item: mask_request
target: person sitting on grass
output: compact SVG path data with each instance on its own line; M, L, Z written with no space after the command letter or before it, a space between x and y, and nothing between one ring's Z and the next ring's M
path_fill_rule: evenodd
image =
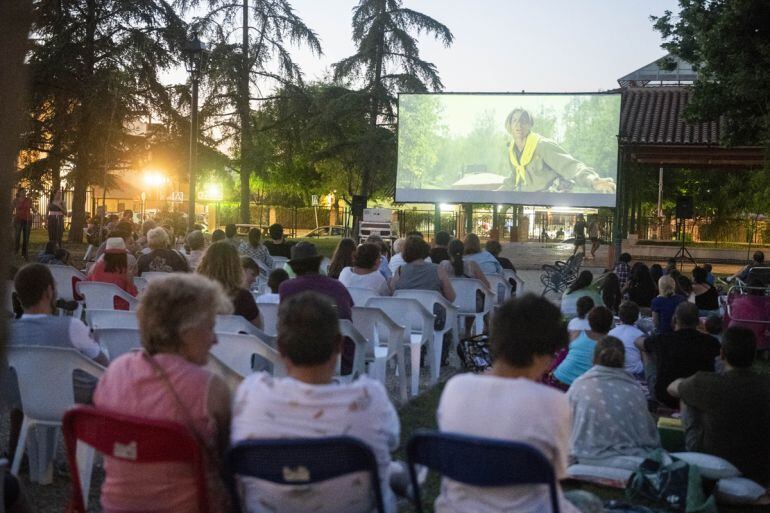
M561 311L566 318L571 318L577 315L577 309L576 304L578 299L585 296L589 296L593 301L595 305L602 305L603 301L600 292L592 285L593 279L593 273L588 270L583 270L564 292L561 301Z
M231 442L269 438L312 438L344 435L354 437L368 445L376 457L386 511L396 513L395 496L389 484L391 477L391 453L398 447L400 426L398 415L381 383L364 375L346 385L332 382L342 345L338 317L333 305L327 297L314 292L302 292L285 299L279 308L277 347L287 371L288 377L276 378L265 372L252 373L239 386L234 399L235 409L231 433ZM248 478L241 479L247 511L296 512L324 512L349 513L372 510L371 497L367 486L361 486L361 477L353 475L309 485L285 486Z
M151 281L143 292L137 311L142 351L129 353L117 358L107 369L94 392L94 404L97 408L152 420L176 422L186 427L202 445L209 493L209 512L225 513L221 499L226 492L219 476L223 469L217 468L212 453L223 454L228 442L231 397L227 385L216 375L205 369L211 347L217 343L214 327L217 314L231 312L230 302L218 284L199 275L173 274L164 279ZM105 455L104 469L105 475L100 498L103 512L148 511L191 512L198 511L195 477L187 464L173 463L137 464Z
M593 354L597 341L608 333L613 323L613 316L611 311L603 306L597 306L592 309L587 316L591 330L582 332L578 337L569 344L569 350L566 357L553 372L553 385L566 391L574 380L586 372L593 364Z
M509 300L496 311L491 322L489 341L494 364L486 374L465 373L452 377L443 390L437 412L438 427L440 431L530 444L542 452L553 468L557 480L565 479L569 451L570 411L567 396L555 389L537 382L551 365L554 354L567 344L568 336L558 308L546 299L530 294ZM526 485L491 487L475 487L444 478L435 506L436 513L455 513L546 512L551 511L547 486ZM560 510L564 513L581 511L566 499L559 487L557 491Z
M594 300L589 296L581 296L576 303L576 308L577 316L570 320L567 327L569 335L571 341L578 337L583 331L589 331L590 327L587 316L590 311L595 305Z
M619 279L621 290L624 289L629 279L630 271L630 267L629 265L632 259L631 255L628 253L622 253L619 258L613 269L613 273L617 275Z
M675 380L668 385L668 394L682 401L684 423L687 430L687 450L712 454L728 460L736 466L744 476L766 487L770 482L770 382L770 378L751 369L757 352L754 333L750 329L735 326L725 331L720 352L726 371L721 373L699 371L692 376Z
M353 265L343 268L339 275L339 280L347 289L352 287L368 289L373 291L376 295L383 296L387 296L391 295L391 290L383 275L379 272L380 264L380 248L378 244L368 242L358 246L353 256Z
M658 281L658 287L659 295L652 300L651 305L652 318L656 333L661 334L668 333L673 331L673 323L674 313L678 305L685 301L685 297L676 293L676 284L674 278L669 275L664 275Z
M625 456L645 457L652 450L660 448L660 441L655 421L648 411L646 395L633 377L624 368L626 359L625 344L615 336L605 336L597 341L593 356L593 367L575 380L567 393L572 413L572 428L570 440L570 457L576 463L599 466L615 466L614 458Z
M279 304L280 300L279 292L280 284L290 279L288 273L283 269L275 269L269 274L267 284L270 291L256 297L257 304Z
M644 332L637 328L635 324L639 318L639 309L637 305L630 301L625 301L620 305L619 312L619 324L609 331L608 335L618 339L623 343L625 356L624 367L627 372L639 380L644 379L644 367L640 351L637 345L642 343L645 336Z
M708 272L702 267L697 266L692 269L693 282L694 302L699 307L699 316L706 317L711 314L719 314L719 294L716 288L707 282Z

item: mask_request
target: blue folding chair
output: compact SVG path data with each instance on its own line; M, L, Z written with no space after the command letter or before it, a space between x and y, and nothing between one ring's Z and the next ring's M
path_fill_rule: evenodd
M545 484L549 486L552 509L552 513L559 513L558 499L556 481L552 465L539 450L525 443L496 440L449 433L433 432L418 432L408 441L407 452L410 478L414 492L414 498L417 513L423 513L422 503L415 465L420 464L438 472L451 479L465 484L482 487L493 487L532 484Z
M372 450L364 443L352 437L341 436L309 439L266 439L241 441L230 448L226 455L226 464L234 501L239 509L241 504L234 478L238 476L246 476L286 485L305 485L323 481L355 472L364 471L369 473L378 513L385 513L384 505L380 483L377 462Z

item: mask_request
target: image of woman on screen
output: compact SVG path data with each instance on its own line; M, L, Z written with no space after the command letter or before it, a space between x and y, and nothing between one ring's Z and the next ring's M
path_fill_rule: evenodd
M506 179L502 189L529 192L547 191L568 192L576 185L588 188L597 193L614 193L616 189L615 181L611 178L601 178L594 169L581 162L571 155L556 142L531 131L534 121L530 113L521 108L514 108L506 118L505 127L512 139L508 147L508 156L512 171L511 177Z

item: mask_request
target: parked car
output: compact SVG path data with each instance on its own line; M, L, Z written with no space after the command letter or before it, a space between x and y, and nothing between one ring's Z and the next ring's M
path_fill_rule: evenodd
M306 234L305 237L344 237L350 231L347 227L340 225L334 225L332 226L322 226L315 229Z

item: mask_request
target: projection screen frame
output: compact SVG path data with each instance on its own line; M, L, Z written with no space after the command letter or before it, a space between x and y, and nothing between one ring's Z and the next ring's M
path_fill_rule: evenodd
M615 194L593 193L546 192L494 191L459 189L404 189L398 187L398 174L396 178L396 186L394 190L394 203L416 203L435 204L442 203L501 204L516 205L580 207L590 208L605 207L616 208L619 200L619 179L621 170L620 147L620 119L622 107L618 114L618 123L616 136L618 158L616 162L615 176L616 190ZM402 95L417 96L612 96L621 97L621 93L616 91L584 92L473 92L423 92L407 93L397 92L397 103L400 109ZM483 192L486 198L480 200L476 198L470 199L466 196ZM399 139L400 122L396 128L396 139L398 144Z

